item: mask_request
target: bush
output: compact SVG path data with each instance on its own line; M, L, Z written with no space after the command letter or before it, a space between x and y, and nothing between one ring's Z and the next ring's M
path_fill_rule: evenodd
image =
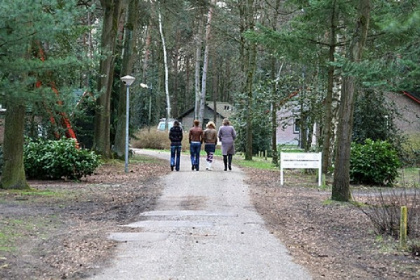
M64 138L57 141L40 139L33 141L29 141L25 147L24 154L24 159L25 171L28 178L39 179L59 179L63 178L74 179L79 179L87 175L91 175L96 168L100 165L100 157L93 152L85 149L77 149L73 139L64 139Z
M418 167L420 167L420 133L415 133L417 134L412 134L407 137L407 141L403 144L403 159L402 159L405 166Z
M420 236L420 198L418 190L415 188L401 189L396 189L384 191L380 190L368 196L366 205L368 206L359 208L368 216L374 227L375 233L382 235L389 235L394 237L398 237L400 232L400 224L401 206L407 206L408 210L407 227L408 236L414 239L418 239Z
M131 142L131 146L135 148L140 148L164 150L170 150L170 142L168 132L164 131L157 131L155 127L151 127L150 130L146 129L139 130L135 135L136 139ZM182 144L182 150L185 151L189 149L188 136L188 132L184 132Z
M392 145L385 141L373 141L367 138L364 144L352 143L350 163L350 178L353 183L360 183L372 185L379 185L392 186L398 175L398 169L401 165L400 161L396 152Z

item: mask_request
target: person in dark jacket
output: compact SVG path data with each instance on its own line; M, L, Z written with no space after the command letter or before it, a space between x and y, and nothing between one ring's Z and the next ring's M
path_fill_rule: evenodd
M170 162L171 170L173 171L175 166L175 170L178 171L180 170L180 157L182 145L183 133L182 129L178 121L174 121L174 124L169 133L169 138L171 142L171 151Z

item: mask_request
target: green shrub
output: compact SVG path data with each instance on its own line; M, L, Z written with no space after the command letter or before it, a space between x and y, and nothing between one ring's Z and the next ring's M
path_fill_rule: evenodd
M401 165L401 164L396 151L391 144L385 141L373 141L370 139L366 139L364 144L352 143L350 163L350 178L353 183L360 183L372 185L379 185L392 186L394 181L398 175L398 169Z
M79 179L87 175L91 175L96 168L100 165L100 157L93 152L85 149L77 149L73 139L64 139L64 138L57 141L40 139L33 141L29 141L25 147L24 154L24 159L25 171L28 178L45 179L59 179L63 178L74 179Z
M420 133L416 133L414 134L408 135L407 139L408 140L403 143L402 149L403 147L403 159L402 159L405 166L416 167L420 167Z

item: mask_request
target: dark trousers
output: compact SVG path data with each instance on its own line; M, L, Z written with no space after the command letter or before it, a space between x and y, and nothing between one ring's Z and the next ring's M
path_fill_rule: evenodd
M231 154L227 154L229 155L223 155L224 167L225 172L226 171L228 167L229 169L230 170L231 170L231 166L232 160L233 155Z
M180 167L180 160L181 146L171 146L171 157L170 162L171 166L175 166L176 171L179 171Z

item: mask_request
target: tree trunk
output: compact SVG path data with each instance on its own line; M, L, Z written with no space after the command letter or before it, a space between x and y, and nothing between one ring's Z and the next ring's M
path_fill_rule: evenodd
M332 190L332 199L339 201L350 201L350 180L349 176L350 164L350 151L353 123L353 116L355 101L355 86L356 80L354 76L347 76L343 78L342 98L339 111L340 120L337 135L337 147L335 163L334 180ZM370 17L370 0L360 0L359 5L359 13L354 34L348 50L347 57L349 61L356 62L360 61L366 40Z
M159 19L159 29L162 43L163 53L164 62L165 76L165 83L166 103L166 107L167 111L166 113L165 130L168 130L168 123L169 119L171 116L171 108L169 90L168 79L168 67L167 56L165 39L164 37L162 24L162 20L160 8L159 9L158 15Z
M127 20L125 26L124 43L122 59L122 64L120 77L132 74L134 62L136 61L136 53L134 50L138 32L137 28L138 24L138 16L139 12L138 7L138 0L130 0L127 11ZM119 158L123 158L125 153L126 115L127 110L126 105L126 87L121 85L119 96L117 124L115 139L114 151Z
M24 165L24 137L25 117L26 107L16 99L7 104L5 118L3 154L4 162L0 188L5 189L29 189L26 179Z
M200 17L198 20L198 28L196 37L195 42L196 40L196 44L195 65L195 102L194 119L198 119L199 114L200 102L200 89L201 85L200 74L201 59L202 37L202 20Z
M122 0L101 0L101 5L104 10L103 27L102 29L101 42L102 49L101 54L105 57L100 62L100 67L97 88L99 95L96 101L95 122L94 140L93 149L102 155L103 159L107 159L111 157L110 127L111 119L111 105L110 107L114 72L114 56L120 11L121 4Z
M279 70L277 80L276 77L276 58L272 56L271 61L271 80L276 82L272 84L271 93L272 93L271 112L271 129L272 151L272 164L278 166L279 164L278 160L277 139L277 129L278 125L277 116L278 107L277 100L277 96L278 82L280 78L281 72L283 65L281 65ZM275 5L275 9L273 10L273 14L272 29L277 31L277 25L279 18L279 14L280 4L281 0L276 0Z
M209 57L209 47L210 41L211 27L211 23L213 10L213 6L216 0L212 0L210 6L208 13L207 23L206 28L205 47L203 64L203 68L201 86L201 95L200 99L199 116L199 120L201 124L203 124L204 118L204 114L206 99L206 87L207 73Z
M256 67L256 53L257 51L256 44L252 44L248 52L248 63L249 63L246 83L247 103L247 109L246 124L247 122L246 131L246 143L245 160L252 160L253 155L253 151L252 147L253 143L253 109L253 83L254 75Z
M253 129L252 125L253 117L253 82L256 65L256 53L257 51L256 44L245 40L246 39L241 35L240 44L241 70L243 71L245 79L243 86L243 91L246 95L246 99L245 101L247 114L245 120L246 125L245 132L246 143L245 144L245 160L252 160L252 149L253 139L252 135ZM255 2L254 0L248 0L239 3L240 15L241 21L240 30L241 34L247 30L253 30L255 26L255 15L256 11L254 6Z
M335 66L330 65L328 69L328 73L327 94L325 101L325 116L323 124L323 138L322 165L322 170L323 174L327 174L330 166L331 166L331 148L330 150L332 139L332 123L333 119L332 110L333 88L334 82L334 74ZM333 1L333 4L331 18L331 31L330 35L329 58L329 62L335 62L336 38L337 18L336 5L336 1Z

